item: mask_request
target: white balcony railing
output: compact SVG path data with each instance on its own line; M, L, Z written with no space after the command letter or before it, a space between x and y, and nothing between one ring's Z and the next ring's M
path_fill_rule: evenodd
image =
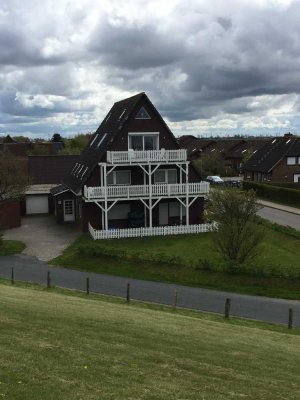
M150 227L133 228L123 229L101 230L96 230L89 223L89 231L91 235L94 240L101 239L110 239L129 238L136 237L159 236L173 235L186 234L195 234L209 232L216 229L216 223L211 223L209 224L185 225L168 226Z
M135 150L123 151L107 151L107 162L113 164L122 164L127 163L131 164L138 163L143 163L158 162L162 163L179 162L183 162L187 161L187 153L186 149L170 150L160 149L162 150L133 151Z
M110 199L117 199L115 198L129 199L153 196L151 197L173 197L186 195L187 191L189 195L205 195L209 193L209 182L197 182L199 183L177 184L153 184L150 191L148 185L111 186L103 187L84 187L84 195L87 200L98 200L107 198Z

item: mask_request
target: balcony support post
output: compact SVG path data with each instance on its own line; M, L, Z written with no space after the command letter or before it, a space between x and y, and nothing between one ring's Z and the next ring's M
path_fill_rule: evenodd
M108 207L107 190L107 166L105 162L104 167L104 188L105 192L104 207L104 212L105 222L104 226L105 230L108 230Z
M187 161L186 166L186 225L189 225L189 172L188 168L189 166Z
M149 184L149 227L152 227L152 179L151 164L149 164L148 180Z
M180 225L182 225L183 219L183 215L182 204L181 202L179 203L180 209ZM182 185L182 170L179 166L180 176L180 185Z

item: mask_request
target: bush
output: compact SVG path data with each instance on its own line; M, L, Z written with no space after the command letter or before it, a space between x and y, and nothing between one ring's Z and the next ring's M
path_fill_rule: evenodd
M300 203L300 190L287 188L283 187L273 186L269 184L266 184L249 181L243 181L243 189L247 190L251 189L255 190L257 197L267 200L276 202L295 207L299 207Z

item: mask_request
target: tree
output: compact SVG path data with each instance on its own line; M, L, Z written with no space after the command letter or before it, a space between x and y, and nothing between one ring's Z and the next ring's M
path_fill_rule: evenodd
M217 223L217 229L215 235L215 244L216 248L224 257L228 261L241 264L248 260L253 258L259 254L259 246L264 236L263 228L257 225L254 221L256 214L260 207L257 204L254 190L245 191L234 189L221 189L212 191L210 199L211 203L209 209L209 217Z
M21 198L24 194L28 185L28 176L23 162L9 154L1 154L0 159L0 201L11 199L16 199Z
M64 149L59 153L62 154L70 155L75 154L80 154L83 149L85 148L89 141L92 135L92 133L88 133L86 134L78 134L73 137L64 139Z
M51 142L64 142L64 141L62 137L59 133L54 133L51 139Z
M202 154L199 159L193 161L193 165L199 174L202 179L206 179L206 177L210 175L231 176L236 175L237 172L230 167L226 167L224 164L224 160L221 152L217 151L208 153Z

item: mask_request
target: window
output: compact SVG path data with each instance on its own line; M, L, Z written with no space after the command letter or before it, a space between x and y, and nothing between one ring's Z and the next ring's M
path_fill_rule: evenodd
M145 109L146 108L142 107L141 108L138 112L135 118L136 119L151 119L151 118L148 113Z
M158 134L129 134L129 149L145 151L146 150L157 150L158 148Z
M121 119L124 115L126 111L126 107L122 112L119 117L119 120L121 120Z
M295 165L296 163L296 157L287 157L287 165Z
M102 137L100 139L97 145L97 147L98 149L105 138L107 134L108 133L104 133Z
M157 184L170 184L177 183L177 170L175 169L158 169L154 174L154 183Z
M94 144L99 135L97 133L92 140L90 144L90 147Z
M112 207L112 208L108 213L108 219L111 220L122 219L126 219L128 218L128 214L130 211L130 205L128 204L117 204Z
M128 170L119 170L115 171L114 169L107 177L107 184L110 185L130 185L131 183L131 172Z

